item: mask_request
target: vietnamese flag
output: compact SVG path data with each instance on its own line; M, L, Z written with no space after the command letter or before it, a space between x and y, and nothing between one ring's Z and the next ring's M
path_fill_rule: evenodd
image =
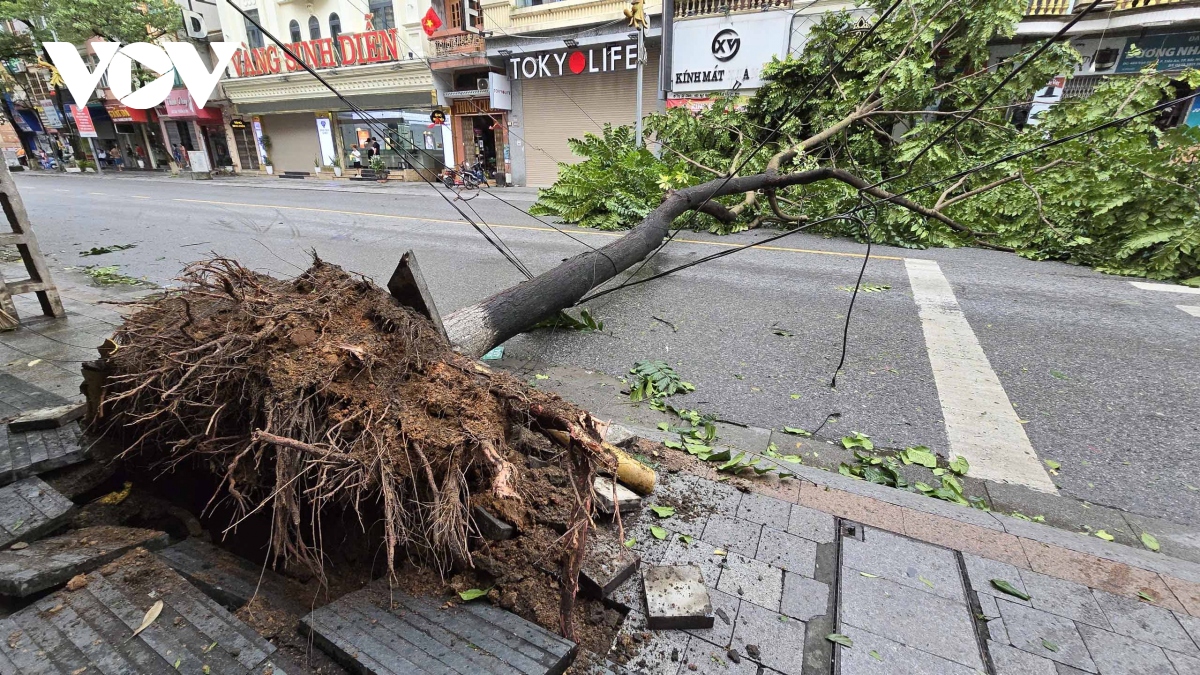
M422 27L427 36L431 36L442 26L442 22L432 7L431 6L422 20Z

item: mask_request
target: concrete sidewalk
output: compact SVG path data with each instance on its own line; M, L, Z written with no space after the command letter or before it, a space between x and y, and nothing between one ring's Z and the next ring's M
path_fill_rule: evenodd
M387 194L425 196L431 193L430 185L422 182L409 182L390 180L385 183L370 181L352 181L323 176L312 176L302 179L285 179L275 176L248 174L215 177L211 180L193 180L188 173L174 175L166 172L130 171L121 172L107 171L102 175L91 173L63 173L44 171L22 172L20 176L41 177L68 177L82 181L113 181L163 183L176 183L182 181L195 184L216 186L371 194ZM516 187L490 187L483 191L462 191L463 198L490 200L498 197L507 201L532 202L537 199L538 188ZM435 181L434 186L448 195L456 194Z
M731 477L696 459L679 471L661 470L659 484L647 503L678 504L680 514L661 518L645 512L625 530L643 564L695 564L701 568L717 616L711 630L648 631L637 575L611 598L629 611L611 657L634 672L655 674L727 673L803 675L922 674L1063 675L1081 673L1187 675L1200 672L1200 564L1188 560L1200 538L1181 528L1153 532L1163 542L1162 553L1126 546L1084 534L999 513L957 506L914 493L852 479L808 462L838 457L836 447L821 439L800 439L771 430L720 425L717 445L748 454L795 476ZM100 303L132 300L148 289L89 286L67 272L56 276L69 315L64 319L40 318L32 297L17 296L23 327L0 335L1 370L68 398L79 399L79 362L96 358L94 348L121 321L116 306ZM611 378L553 369L546 379L529 378L539 386L549 386L614 423L609 440L632 435L662 440L653 412L624 402ZM803 452L805 464L785 463L766 454L772 442ZM536 364L508 364L518 375L538 369ZM1123 519L1130 540L1139 534L1132 519ZM1032 516L1038 504L1015 504ZM983 494L1002 488L984 483Z

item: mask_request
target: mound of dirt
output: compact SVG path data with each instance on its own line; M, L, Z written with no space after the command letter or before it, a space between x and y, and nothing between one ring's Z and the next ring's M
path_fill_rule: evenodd
M391 573L411 561L445 578L488 576L508 581L494 599L546 623L545 590L559 596L560 629L569 634L576 583L555 584L546 576L521 599L503 595L526 584L530 551L559 571L560 579L576 580L592 514L590 485L599 467L616 467L589 415L556 397L455 353L427 318L397 303L385 290L318 259L299 277L284 281L253 272L226 258L193 263L181 276L182 288L141 306L113 336L118 347L104 361L107 377L100 412L90 429L123 449L120 458L178 471L203 471L220 486L212 501L233 500L237 517L263 510L271 513L270 556L326 575L322 516L340 517L339 529L375 532ZM477 506L517 527L517 540L495 545L483 540L471 514Z

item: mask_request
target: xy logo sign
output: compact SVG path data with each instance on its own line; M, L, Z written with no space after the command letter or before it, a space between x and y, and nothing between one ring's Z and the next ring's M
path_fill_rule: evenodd
M96 67L90 73L75 45L63 42L44 42L44 47L54 62L65 84L79 106L85 106L106 72L111 93L128 108L147 109L161 104L171 92L177 74L199 108L203 108L239 46L235 43L217 42L211 44L218 61L210 73L192 43L168 42L160 46L143 42L121 45L115 42L91 42L98 60ZM159 74L158 78L133 91L132 65L134 61Z

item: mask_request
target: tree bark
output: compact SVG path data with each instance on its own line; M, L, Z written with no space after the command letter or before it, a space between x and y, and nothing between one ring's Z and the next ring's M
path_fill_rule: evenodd
M469 356L478 357L531 326L573 305L590 291L646 257L663 241L676 218L688 211L704 206L704 212L715 213L711 199L721 196L781 188L827 180L837 180L861 188L868 186L867 182L845 171L826 167L798 173L780 174L774 171L729 179L721 178L669 193L660 205L624 236L601 248L583 253L534 278L500 292L476 304L451 313L444 321L448 337L458 350ZM874 187L868 193L947 224L961 231L970 231L942 214Z

